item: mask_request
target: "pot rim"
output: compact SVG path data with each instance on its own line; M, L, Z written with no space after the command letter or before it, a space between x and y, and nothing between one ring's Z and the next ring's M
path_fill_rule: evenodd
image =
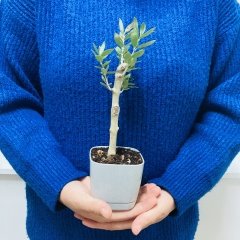
M110 146L102 146L98 145L100 146L94 146L90 148L89 153L89 157L90 161L94 163L94 164L98 164L102 166L104 165L106 166L110 166L127 167L138 167L145 164L144 163L145 162L143 157L141 153L138 149L131 147L119 146L115 146L118 147L124 148L126 149L130 149L134 151L139 153L143 161L141 162L143 163L138 164L112 164L104 163L100 163L93 161L91 157L91 153L92 149L100 147L107 148Z

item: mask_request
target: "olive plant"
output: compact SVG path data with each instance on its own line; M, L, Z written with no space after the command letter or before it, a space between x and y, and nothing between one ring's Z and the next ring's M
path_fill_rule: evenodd
M145 48L153 44L156 40L148 41L140 44L140 40L148 36L154 32L155 26L147 31L146 30L146 24L142 23L139 27L136 17L134 17L132 22L124 29L123 21L119 18L119 33L114 32L114 40L117 45L115 48L109 49L105 49L105 41L97 48L93 42L94 49L92 51L97 61L99 62L100 66L94 66L100 69L101 75L101 81L100 83L110 91L112 92L111 120L109 145L108 152L108 156L116 154L117 134L119 129L118 122L120 110L119 103L119 98L121 93L126 90L136 87L134 83L131 75L131 71L139 68L135 67L136 63L141 61L136 61L145 53ZM113 50L115 50L119 63L117 67L116 71L109 71L109 65L112 60L106 61L105 59L111 54ZM108 75L112 74L116 75L115 76L113 87L111 82L109 82Z

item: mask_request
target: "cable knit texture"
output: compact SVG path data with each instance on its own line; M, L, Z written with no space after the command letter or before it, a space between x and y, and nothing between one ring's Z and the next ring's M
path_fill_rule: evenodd
M27 232L31 240L121 240L125 239L158 240L193 240L199 219L198 200L213 188L223 175L229 165L240 149L240 18L239 5L236 0L117 0L80 1L70 0L1 0L0 63L0 148L15 170L26 183L27 213ZM135 15L140 23L145 22L148 28L156 27L156 31L148 39L156 39L155 43L147 48L138 65L141 69L133 71L132 75L138 88L123 92L120 98L121 109L119 123L118 145L135 147L140 150L145 160L142 184L153 182L170 192L176 203L176 209L164 220L145 229L136 238L130 230L118 231L93 230L84 226L73 216L73 212L58 201L60 191L65 184L72 180L89 175L89 148L98 145L108 145L109 135L111 96L110 92L100 85L100 72L94 66L98 65L91 51L93 44L100 45L105 39L107 48L115 47L113 36L114 32L118 32L118 18L122 19L125 26L132 21ZM118 61L112 53L110 67L111 72L116 69Z

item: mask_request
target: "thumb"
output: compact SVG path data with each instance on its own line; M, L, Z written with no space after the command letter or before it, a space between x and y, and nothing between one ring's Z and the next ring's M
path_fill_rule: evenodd
M94 197L89 194L86 194L86 196L82 202L82 206L83 210L94 214L103 216L105 218L111 218L112 214L112 210L110 205L106 202L100 199Z

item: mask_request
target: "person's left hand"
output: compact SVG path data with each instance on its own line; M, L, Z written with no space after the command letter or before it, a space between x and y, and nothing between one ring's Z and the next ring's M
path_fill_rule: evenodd
M83 224L88 227L96 229L113 230L118 230L131 229L133 233L133 234L137 235L141 232L140 231L149 226L158 222L159 222L168 216L175 208L175 203L173 198L167 191L163 190L161 190L161 194L157 199L157 204L152 208L140 214L132 219L123 221L101 222L96 222L86 218L81 218Z

